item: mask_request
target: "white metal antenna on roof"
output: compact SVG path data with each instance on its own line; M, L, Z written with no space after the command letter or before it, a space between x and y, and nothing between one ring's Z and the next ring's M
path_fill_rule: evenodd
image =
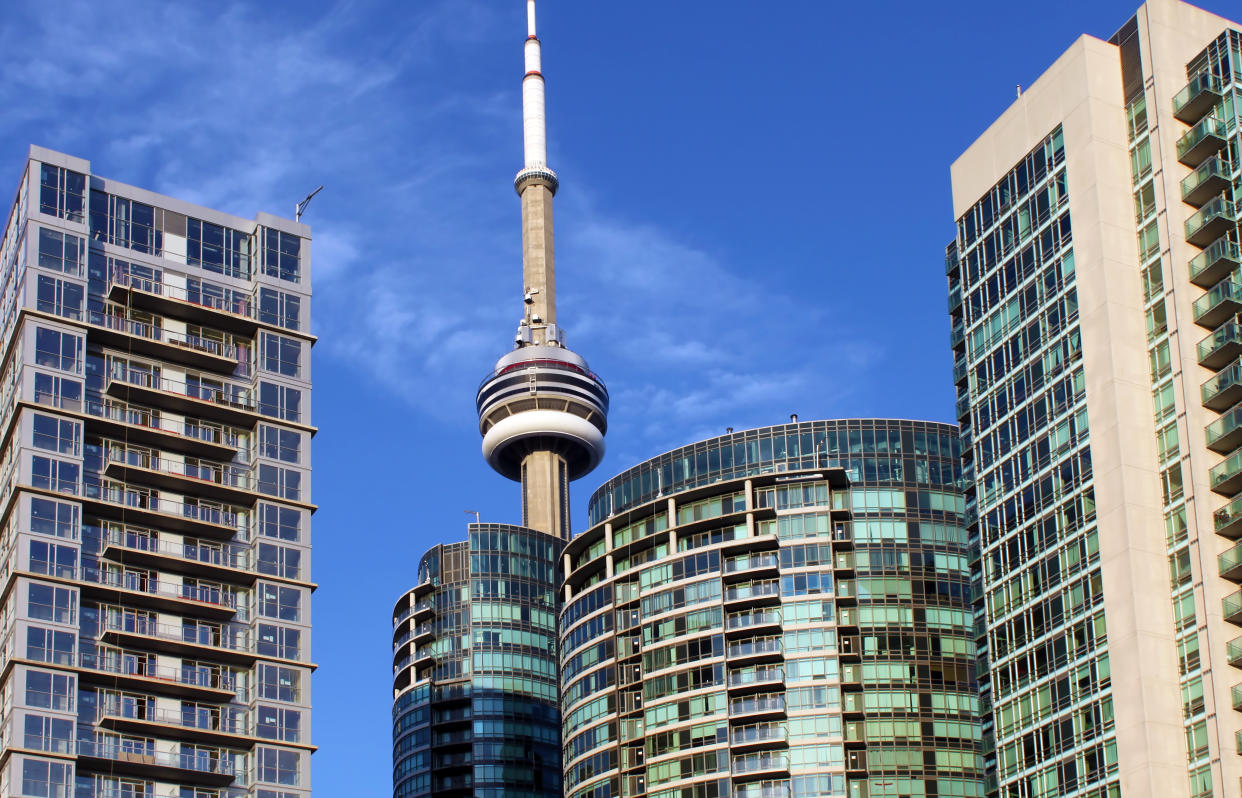
M314 196L323 190L324 186L322 185L309 194L300 202L295 205L295 221L300 222L301 217L310 203Z

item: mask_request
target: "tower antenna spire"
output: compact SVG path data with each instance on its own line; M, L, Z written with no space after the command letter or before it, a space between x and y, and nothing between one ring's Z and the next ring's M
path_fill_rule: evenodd
M524 47L525 71L522 87L524 165L515 178L515 188L521 199L523 230L523 285L524 315L516 339L518 345L563 345L563 337L556 323L555 270L553 247L553 198L559 185L558 178L547 162L546 123L546 91L542 68L541 44L536 31L536 0L526 0L528 32Z

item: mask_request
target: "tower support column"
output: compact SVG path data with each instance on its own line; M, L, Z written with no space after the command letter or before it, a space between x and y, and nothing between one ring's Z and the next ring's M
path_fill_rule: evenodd
M567 540L570 534L569 519L568 472L566 461L560 455L550 451L535 451L523 458L521 470L523 525Z

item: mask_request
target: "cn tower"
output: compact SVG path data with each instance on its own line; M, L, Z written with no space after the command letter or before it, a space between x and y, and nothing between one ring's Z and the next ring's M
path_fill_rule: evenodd
M602 380L588 368L586 360L566 346L564 329L557 324L553 224L553 199L560 183L547 162L545 88L541 62L541 44L536 32L535 0L527 0L528 35L525 44L525 74L523 82L524 165L513 182L521 203L523 259L522 314L514 338L514 349L499 359L478 390L476 399L484 457L498 473L522 484L522 525L567 540L570 536L568 483L591 472L603 458L609 396Z

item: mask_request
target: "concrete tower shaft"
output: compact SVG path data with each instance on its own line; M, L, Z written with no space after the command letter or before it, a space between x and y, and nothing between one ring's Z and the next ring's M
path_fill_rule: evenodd
M522 483L523 525L566 539L570 536L568 483L590 472L603 458L609 396L602 380L589 369L584 359L566 347L564 334L556 319L553 219L553 199L559 184L556 174L547 166L545 85L542 70L541 44L536 33L535 0L526 0L528 30L524 47L523 110L524 165L514 182L521 201L523 248L523 314L515 338L515 349L501 358L475 394L485 457L493 468L506 477Z

